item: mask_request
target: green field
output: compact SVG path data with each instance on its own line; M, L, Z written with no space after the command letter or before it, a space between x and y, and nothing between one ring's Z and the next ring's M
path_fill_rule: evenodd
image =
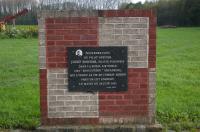
M39 124L39 97L38 62L38 39L2 39L0 42L0 127L6 128L15 127L32 128Z
M157 41L157 119L163 123L177 122L181 122L181 125L185 127L190 127L192 126L191 122L195 123L199 128L200 124L200 28L180 28L176 29L158 29L157 36L158 40ZM180 127L179 125L175 127Z
M179 28L175 29L158 29L157 52L157 120L163 124L166 124L170 127L177 130L183 129L187 129L200 126L200 28ZM38 39L2 39L0 42L0 127L5 128L33 128L39 126L39 117L40 116L39 107L38 61Z
M38 26L36 25L18 25L17 24L16 29L21 30L32 30L30 29L38 30ZM12 25L7 25L8 30L9 29L13 27Z

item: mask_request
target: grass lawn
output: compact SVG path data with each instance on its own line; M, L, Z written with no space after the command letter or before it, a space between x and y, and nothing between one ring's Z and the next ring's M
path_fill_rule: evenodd
M165 122L172 127L180 127L175 129L180 129L181 125L184 127L192 127L192 125L200 126L200 28L180 28L176 29L158 29L157 51L157 119L164 124ZM172 122L180 122L180 124L173 126ZM196 123L191 125L191 122Z
M33 29L37 30L38 28L38 26L36 25L18 25L17 24L16 29L21 30L28 30ZM11 25L7 25L7 27L8 29L14 27Z
M38 62L38 39L1 39L0 42L0 127L6 128L15 127L32 128L39 124L39 97Z
M175 129L179 130L184 127L189 128L196 126L200 126L199 121L200 123L200 28L178 28L176 29L158 29L157 52L157 120ZM39 101L38 68L38 39L2 39L0 42L0 127L5 128L15 127L32 128L39 126Z

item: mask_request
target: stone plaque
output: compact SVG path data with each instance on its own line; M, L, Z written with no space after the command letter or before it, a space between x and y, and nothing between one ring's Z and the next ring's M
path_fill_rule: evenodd
M68 48L68 75L69 91L83 91L90 92L97 91L126 91L128 86L127 83L127 68L128 70L127 61L127 47L72 47Z

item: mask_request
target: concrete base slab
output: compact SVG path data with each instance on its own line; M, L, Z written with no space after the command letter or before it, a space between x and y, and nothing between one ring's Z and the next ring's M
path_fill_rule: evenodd
M91 126L42 126L37 129L36 132L161 132L162 130L162 126L159 124L156 124L152 125L109 125Z

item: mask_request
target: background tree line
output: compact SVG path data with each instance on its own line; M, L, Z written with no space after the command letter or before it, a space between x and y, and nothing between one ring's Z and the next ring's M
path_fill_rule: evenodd
M24 8L27 8L29 11L29 13L24 16L18 17L16 20L16 24L24 25L28 25L37 24L37 12L41 10L41 9L50 10L73 10L94 9L118 9L121 4L130 2L130 0L0 0L0 20L4 18L5 16L14 14L18 12Z
M7 15L11 15L19 11L24 8L28 8L29 9L29 13L24 16L16 18L16 24L21 24L28 25L37 24L37 12L41 9L61 10L68 9L108 9L147 9L152 8L156 10L157 11L158 23L159 26L164 25L187 26L200 26L200 0L157 0L147 1L144 3L139 2L137 3L130 3L130 0L0 0L0 19Z
M155 0L151 1L147 1L143 4L140 2L133 4L134 3L124 4L120 7L123 9L147 9L152 8L156 10L157 14L157 22L159 26L164 25L186 26L200 26L200 0Z

